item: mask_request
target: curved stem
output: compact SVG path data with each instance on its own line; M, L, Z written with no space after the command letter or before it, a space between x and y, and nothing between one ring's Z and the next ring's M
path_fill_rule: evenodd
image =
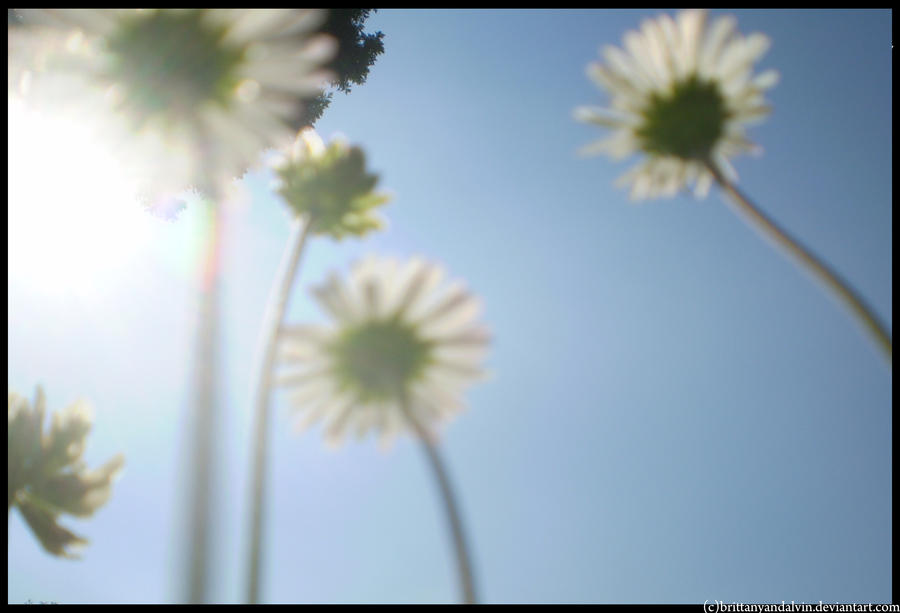
M401 396L401 408L423 444L424 449L439 485L451 530L457 561L458 570L464 604L476 604L475 588L468 549L460 516L448 475L432 436L415 417L409 408L405 397Z
M873 310L853 288L836 272L801 243L776 224L771 218L766 215L735 186L727 180L713 163L707 162L707 167L723 190L731 196L731 201L739 212L747 216L764 234L799 260L811 273L817 277L843 301L849 306L853 314L869 333L885 353L889 363L892 364L892 342L891 335L875 314Z
M251 458L253 468L250 494L251 516L249 562L247 590L247 602L254 605L259 601L265 491L265 482L269 421L269 409L273 368L275 364L278 334L282 324L301 256L309 233L310 223L304 219L296 219L293 224L291 238L286 249L269 299L262 332L262 350L254 410L255 416L254 448Z

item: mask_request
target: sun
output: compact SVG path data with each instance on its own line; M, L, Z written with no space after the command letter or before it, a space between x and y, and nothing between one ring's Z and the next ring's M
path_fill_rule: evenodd
M8 270L10 283L15 281L40 292L59 295L73 294L83 298L100 298L119 275L123 274L146 244L155 220L138 204L136 187L127 170L88 122L68 117L54 116L28 108L18 99L8 97Z

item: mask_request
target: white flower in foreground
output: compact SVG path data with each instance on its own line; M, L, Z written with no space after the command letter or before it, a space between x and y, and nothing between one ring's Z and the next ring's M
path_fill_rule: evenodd
M84 402L77 402L52 415L49 428L45 428L46 401L42 388L38 387L34 403L12 391L8 391L8 509L17 508L36 537L47 552L60 557L77 557L73 550L87 544L87 540L73 533L58 523L60 515L67 514L79 517L89 517L107 502L111 495L112 484L124 465L124 459L121 453L98 468L89 471L83 457L92 420L90 408Z
M618 160L642 151L648 158L620 178L617 184L631 186L631 198L636 199L675 195L684 185L694 184L697 197L705 196L714 180L706 165L712 164L731 181L737 178L728 158L756 149L744 136L744 126L765 116L771 111L763 99L763 93L778 81L778 73L771 69L753 77L753 65L769 48L769 39L759 32L744 37L735 31L735 18L728 16L718 18L707 28L705 10L681 11L675 21L667 15L644 21L640 32L630 31L624 36L625 51L608 45L602 51L607 64L592 63L588 68L588 75L611 96L611 108L582 107L576 110L576 118L614 130L612 136L584 148L584 153L604 153Z
M405 262L371 256L355 265L345 281L333 275L324 285L314 290L315 297L333 320L332 325L287 327L282 336L282 357L289 369L279 381L290 388L292 404L301 415L300 428L323 419L327 441L337 445L348 431L362 438L370 429L379 430L383 444L395 434L406 429L414 430L410 417L426 429L462 410L461 394L468 385L484 376L481 365L490 338L478 319L480 302L458 282L443 284L444 271L439 267L415 258Z
M291 9L27 9L21 11L27 27L21 29L25 50L40 48L32 41L43 39L54 52L36 58L33 82L62 75L65 85L50 85L46 92L60 94L63 87L71 89L75 79L90 86L87 90L101 95L106 109L111 104L116 116L126 120L122 141L137 145L148 165L159 169L148 181L174 189L194 186L207 190L243 173L265 148L289 145L297 128L290 124L304 100L319 92L327 75L316 70L334 54L336 45L330 37L309 36L324 18L322 11ZM75 90L67 92L67 103L79 95Z

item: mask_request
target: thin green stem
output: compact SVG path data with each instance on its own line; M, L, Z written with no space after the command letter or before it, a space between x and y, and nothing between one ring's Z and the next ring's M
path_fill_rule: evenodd
M477 600L473 575L471 567L469 552L462 523L451 484L446 470L432 436L413 414L404 395L401 395L401 408L421 441L425 452L439 485L452 535L456 556L463 601L464 604L476 604Z
M261 360L256 391L254 445L252 456L253 467L250 495L251 516L248 575L247 584L247 603L254 604L259 603L263 540L263 521L265 509L265 483L272 376L277 354L277 342L301 256L308 237L311 223L305 219L296 219L293 224L291 238L287 246L269 299L262 332Z
M732 198L727 200L734 205L738 213L745 215L763 234L796 258L808 271L818 278L843 301L885 354L888 361L892 366L892 341L891 336L874 311L852 287L841 276L801 243L780 227L735 186L724 177L714 163L707 162L707 167L723 190Z

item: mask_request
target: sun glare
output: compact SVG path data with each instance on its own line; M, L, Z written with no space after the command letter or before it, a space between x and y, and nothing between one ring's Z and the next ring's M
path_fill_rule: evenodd
M50 116L27 108L11 97L8 101L8 268L10 279L46 293L75 294L83 298L98 297L110 288L110 283L123 273L147 241L154 221L136 201L136 191L127 171L87 124L68 118Z

